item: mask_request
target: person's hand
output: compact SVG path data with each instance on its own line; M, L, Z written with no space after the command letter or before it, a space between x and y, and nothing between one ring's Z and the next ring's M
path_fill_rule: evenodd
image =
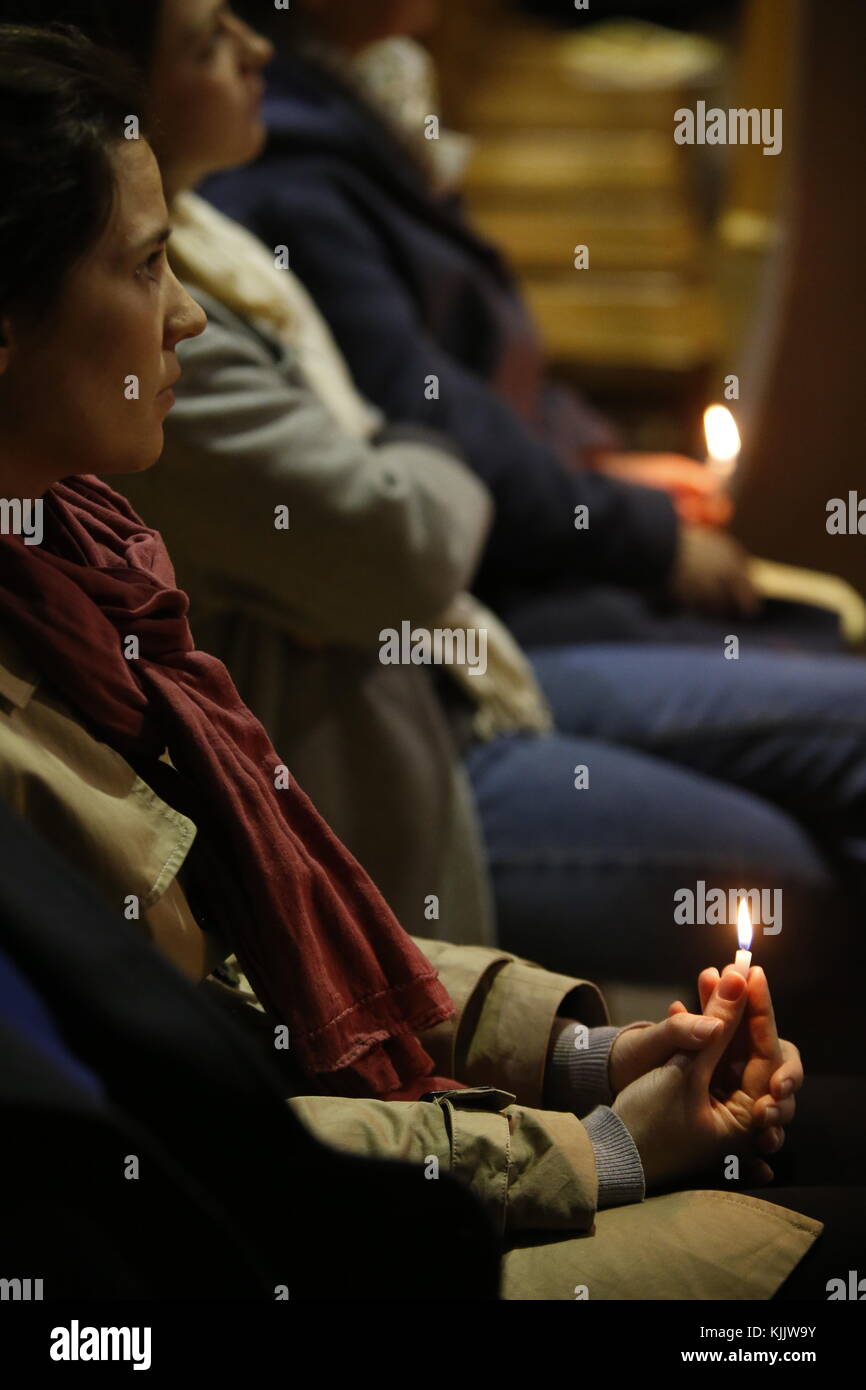
M720 486L718 478L709 468L683 455L672 453L609 453L596 454L594 467L610 476L669 492L682 522L721 526L728 525L734 509L728 495Z
M608 1059L608 1078L610 1089L614 1096L641 1076L670 1060L678 1052L698 1052L722 1025L721 1020L700 1014L690 1014L680 1000L669 1006L667 1018L658 1023L633 1023L613 1039Z
M684 605L715 614L752 615L760 609L761 601L748 575L746 551L732 537L721 531L709 527L686 524L680 527L677 553L668 586L671 597Z
M756 1145L765 1155L777 1152L784 1143L785 1129L792 1121L796 1107L796 1094L803 1085L804 1073L799 1051L793 1043L778 1037L767 978L762 968L753 966L748 973L747 1006L736 1035L721 1061L710 1086L722 1092L739 1084L754 1100L754 1115L759 1128ZM697 978L701 1008L705 1010L721 978L716 968L708 968ZM680 1000L669 1005L668 1017L691 1021L694 1017ZM759 1181L770 1181L774 1173L767 1163L758 1163L756 1173ZM730 964L725 972L734 970Z
M697 1055L679 1052L662 1065L631 1082L616 1098L612 1107L631 1133L641 1158L648 1189L705 1169L731 1153L743 1156L754 1165L755 1140L760 1121L756 1098L743 1084L750 1062L766 1065L766 1059L746 1057L743 1063L743 1076L728 1089L724 1083L724 1056L738 1033L750 993L745 980L734 970L725 973L706 1005L706 1016L721 1020L722 1025ZM757 1071L747 1080L754 1091L761 1080ZM756 1163L759 1170L765 1166L760 1158Z

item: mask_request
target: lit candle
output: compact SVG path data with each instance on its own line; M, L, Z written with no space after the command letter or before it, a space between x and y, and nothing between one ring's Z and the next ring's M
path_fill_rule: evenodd
M707 451L706 462L708 467L717 477L721 486L729 485L735 472L741 447L739 432L733 416L729 409L721 405L712 405L704 411L703 420Z
M747 899L742 898L739 905L737 927L739 948L736 952L734 966L735 970L742 975L744 979L748 978L751 960L751 949L753 931Z

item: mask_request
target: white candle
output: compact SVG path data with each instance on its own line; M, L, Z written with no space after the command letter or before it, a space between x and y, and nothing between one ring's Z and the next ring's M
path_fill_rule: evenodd
M753 932L747 899L742 898L739 905L737 926L739 947L735 955L734 968L747 980L751 962L751 947Z

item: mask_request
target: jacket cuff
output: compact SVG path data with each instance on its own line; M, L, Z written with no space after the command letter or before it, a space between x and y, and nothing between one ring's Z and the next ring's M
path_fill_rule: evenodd
M600 991L589 982L551 972L505 952L415 937L411 938L437 969L456 1007L455 1017L420 1034L420 1039L434 1061L437 1074L454 1077L469 1086L496 1085L514 1094L521 1105L542 1109L547 1057L556 1016L583 1020L588 1026L607 1023L609 1017Z
M496 1084L515 1094L520 1105L542 1109L548 1048L556 1017L578 1017L590 1025L607 1024L608 1015L601 995L593 984L547 971L516 957L496 972L481 1006L477 1024L466 1039L466 1049L462 1056L458 1045L458 1071L450 1074L471 1085Z
M617 1114L606 1106L599 1106L582 1122L589 1135L595 1157L598 1185L597 1205L599 1209L643 1201L645 1194L645 1181L641 1160L631 1135Z
M485 1206L490 1220L502 1238L509 1232L555 1230L591 1231L596 1205L597 1173L590 1136L574 1116L544 1112L513 1104L514 1096L491 1086L480 1086L468 1089L428 1092L423 1099L446 1113L450 1143L450 1172L471 1187Z

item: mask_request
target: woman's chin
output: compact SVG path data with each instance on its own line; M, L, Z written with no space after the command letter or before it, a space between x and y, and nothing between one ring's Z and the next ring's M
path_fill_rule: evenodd
M207 177L241 167L252 162L263 152L267 139L267 129L263 121L258 118L244 139L239 140L236 133L231 148L224 148L219 158L211 159L195 183L201 182Z
M267 141L267 127L261 115L257 114L251 123L246 144L246 149L237 162L241 164L249 163L261 153Z
M163 441L161 437L157 448L150 448L145 452L127 457L123 459L115 459L98 469L89 471L96 471L102 476L125 475L141 473L149 470L158 462L163 450Z

